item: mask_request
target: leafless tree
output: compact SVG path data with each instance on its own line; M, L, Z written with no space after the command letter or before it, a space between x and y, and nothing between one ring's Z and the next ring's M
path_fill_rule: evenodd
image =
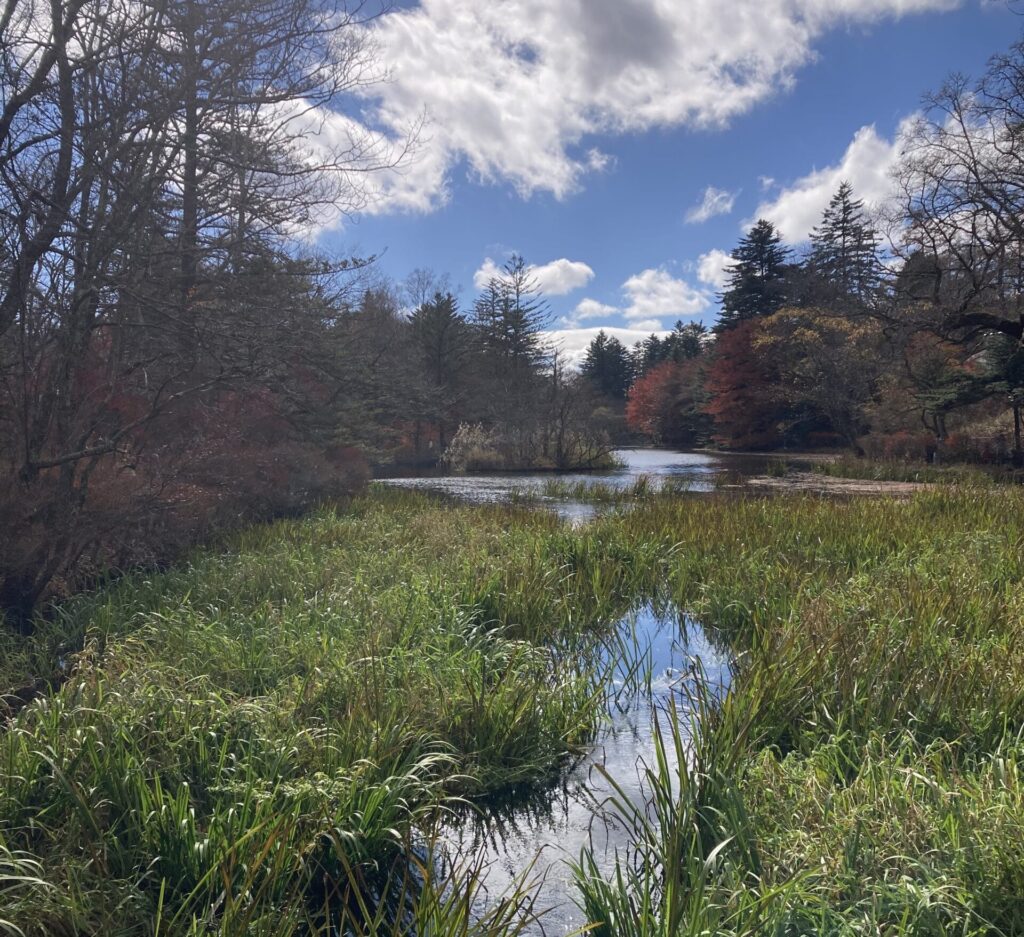
M359 210L369 196L366 180L401 160L407 148L363 126L351 108L352 94L383 77L365 24L371 10L323 0L8 0L0 13L0 464L0 521L8 530L0 551L0 607L24 619L54 576L69 567L116 511L96 515L98 478L137 471L141 455L155 453L153 427L224 389L278 384L316 344L321 305L299 301L345 265L300 258L295 245L332 216ZM171 448L196 445L185 420Z

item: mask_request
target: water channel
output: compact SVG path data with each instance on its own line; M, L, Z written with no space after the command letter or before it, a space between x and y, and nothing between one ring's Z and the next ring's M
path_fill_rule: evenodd
M540 880L535 908L546 910L530 933L550 937L576 932L587 922L573 899L576 895L570 863L579 859L582 848L589 846L603 873L612 872L617 851L621 854L628 842L624 830L602 804L615 792L608 777L635 803L644 803L643 770L653 763L655 731L663 731L666 751L674 761L674 749L667 723L669 706L673 701L682 723L688 718L689 690L698 668L707 688L716 695L726 691L730 677L730 658L726 649L714 643L699 623L671 609L658 611L647 605L626 616L619 624L621 641L629 648L629 660L642 662L642 669L648 676L641 691L627 679L622 693L610 693L608 715L587 755L572 768L555 788L463 816L449 828L445 839L457 852L482 857L487 897L493 900L509 889L524 870L530 869L529 880Z
M653 761L655 732L667 724L662 716L672 701L685 719L689 685L698 669L712 692L724 693L730 678L730 656L698 623L673 608L658 610L644 605L619 622L619 636L631 659L643 662L642 669L648 676L642 687L611 694L607 716L587 754L553 788L456 817L443 837L454 853L480 856L484 865L485 901L498 899L529 868L531 880L540 880L536 908L547 910L531 933L546 936L571 934L587 923L574 901L575 891L570 863L588 846L604 871L612 871L616 855L626 847L626 833L601 805L614 792L606 772L634 802L644 802L643 771ZM627 489L644 477L655 487L666 484L694 492L711 491L724 482L765 473L773 458L626 448L615 452L621 467L607 471L562 474L534 473L457 475L388 479L386 484L430 492L475 503L500 503L524 494L573 523L585 523L599 508L589 502L548 496L546 491L553 476L566 488L580 484ZM670 739L665 750L675 752Z

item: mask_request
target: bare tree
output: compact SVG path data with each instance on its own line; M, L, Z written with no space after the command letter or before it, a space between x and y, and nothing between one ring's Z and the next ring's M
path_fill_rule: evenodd
M1005 55L992 59L985 77L974 86L964 76L956 76L927 101L929 108L912 129L896 174L900 197L900 244L905 253L931 258L932 287L924 292L932 302L918 305L919 312L946 337L967 340L993 331L1020 340L1024 335L1024 310L1021 287L1024 274L1024 43L1018 43Z
M394 165L404 152L344 112L351 93L381 78L361 7L311 0L86 0L18 3L8 0L0 16L0 425L2 443L0 519L9 534L0 549L0 606L24 621L51 579L71 566L104 527L116 526L116 499L99 512L98 481L113 474L138 476L140 459L155 455L154 427L174 428L178 450L200 446L181 408L209 404L213 393L260 384L280 388L284 374L317 345L321 306L294 301L346 265L298 257L294 242L336 212L350 213L366 203L368 175Z

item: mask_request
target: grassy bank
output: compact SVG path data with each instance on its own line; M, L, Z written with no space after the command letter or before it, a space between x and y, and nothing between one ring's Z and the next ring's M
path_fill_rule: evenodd
M815 473L831 477L869 480L942 484L950 483L983 486L994 483L1017 484L1024 480L1024 472L1004 464L983 465L962 463L936 464L910 460L884 460L842 456L831 460L813 463L812 469Z
M406 888L404 856L449 797L479 797L512 785L551 779L591 735L601 709L600 676L573 649L659 576L659 558L645 547L575 535L542 514L461 508L393 491L306 519L256 528L164 575L128 578L102 593L73 602L24 651L3 655L6 691L25 685L34 672L74 668L62 689L25 707L0 739L1 920L34 934L306 933L349 909L370 915L374 896L386 887ZM460 933L461 902L441 914L435 908L472 883L472 875L456 889L418 885L414 911L441 933ZM481 933L506 933L500 921L478 925ZM79 643L85 649L61 663L55 659Z
M510 785L550 780L590 737L602 710L601 676L591 662L592 639L633 601L660 593L722 633L739 655L741 667L723 707L709 708L691 772L681 783L651 759L652 812L618 804L633 842L617 877L599 878L587 856L580 858L580 895L602 934L1024 934L1024 494L1013 487L959 487L927 490L906 501L640 494L631 507L576 530L526 508L463 508L396 491L375 493L346 509L253 530L165 575L132 578L69 605L32 646L4 647L2 680L12 690L37 672L74 668L61 689L24 707L0 741L0 918L33 934L302 934L349 910L370 918L381 889L407 890L408 923L429 934L513 934L524 920L511 902L473 923L461 898L475 884L472 868L443 883L408 875L406 856L426 848L438 808L454 797L478 799Z
M611 885L597 880L585 861L579 875L594 919L613 921L598 934L1024 934L1024 599L1024 497L1017 491L988 487L930 490L906 502L872 499L835 502L809 498L673 502L643 506L615 522L631 538L660 537L678 544L671 583L677 602L727 634L745 663L722 710L709 713L690 776L679 790L655 764L649 779L662 823L654 827L622 804L621 813L634 835L634 854Z

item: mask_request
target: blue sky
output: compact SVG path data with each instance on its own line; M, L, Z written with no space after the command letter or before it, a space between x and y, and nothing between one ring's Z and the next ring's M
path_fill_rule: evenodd
M1005 2L938 0L495 0L424 0L389 12L374 28L393 78L365 96L366 119L394 134L425 114L418 152L399 175L380 181L379 197L368 210L323 238L331 250L381 254L380 271L398 280L419 266L451 277L465 306L470 305L488 259L499 265L515 250L536 266L548 292L557 336L571 356L578 354L597 328L615 329L627 341L678 319L714 322L716 274L750 218L765 213L798 245L842 177L871 204L884 201L888 170L898 150L900 127L951 71L979 74L990 55L1004 50L1024 32L1024 18Z

